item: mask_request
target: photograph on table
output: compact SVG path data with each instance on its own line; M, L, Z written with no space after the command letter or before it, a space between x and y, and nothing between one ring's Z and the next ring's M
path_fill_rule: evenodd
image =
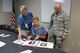
M48 42L40 41L37 46L38 47L44 48L53 49L54 45L54 43L50 42Z

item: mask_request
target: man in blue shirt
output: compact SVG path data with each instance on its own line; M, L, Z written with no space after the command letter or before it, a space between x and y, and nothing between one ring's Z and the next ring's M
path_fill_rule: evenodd
M28 8L27 10L26 6L21 6L22 10L21 12L22 12L18 18L18 30L19 36L18 34L18 39L21 39L22 40L21 36L22 38L22 34L23 35L27 37L28 34L31 29L32 25L32 20L33 16L31 12L28 12Z

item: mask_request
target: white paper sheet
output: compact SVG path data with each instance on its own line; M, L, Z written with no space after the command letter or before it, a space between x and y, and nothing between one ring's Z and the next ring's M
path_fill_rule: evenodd
M40 42L38 41L30 40L26 40L22 45L29 46L38 46L36 45Z
M11 35L4 35L1 37L9 37Z
M0 34L1 37L5 35L6 34Z
M40 41L38 45L36 46L39 47L46 48L53 49L54 44L50 42L46 42ZM44 44L46 45L41 45Z
M6 45L7 44L1 41L0 42L0 47L2 47Z
M23 46L28 46L37 47L46 48L53 49L54 45L54 43L48 42L39 41L29 40L24 41L22 40L18 40L18 39L12 42L16 44L21 44Z
M32 53L32 50L26 50L21 52L19 53Z
M13 41L13 43L18 44L23 44L25 42L22 40L16 39L18 40Z

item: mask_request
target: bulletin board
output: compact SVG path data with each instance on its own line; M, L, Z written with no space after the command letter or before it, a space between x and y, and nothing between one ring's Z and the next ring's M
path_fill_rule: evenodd
M12 0L3 0L3 12L12 12Z

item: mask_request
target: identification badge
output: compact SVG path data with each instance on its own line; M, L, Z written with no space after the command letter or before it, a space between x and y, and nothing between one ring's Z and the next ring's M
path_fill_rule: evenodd
M28 28L28 24L25 24L25 27Z

